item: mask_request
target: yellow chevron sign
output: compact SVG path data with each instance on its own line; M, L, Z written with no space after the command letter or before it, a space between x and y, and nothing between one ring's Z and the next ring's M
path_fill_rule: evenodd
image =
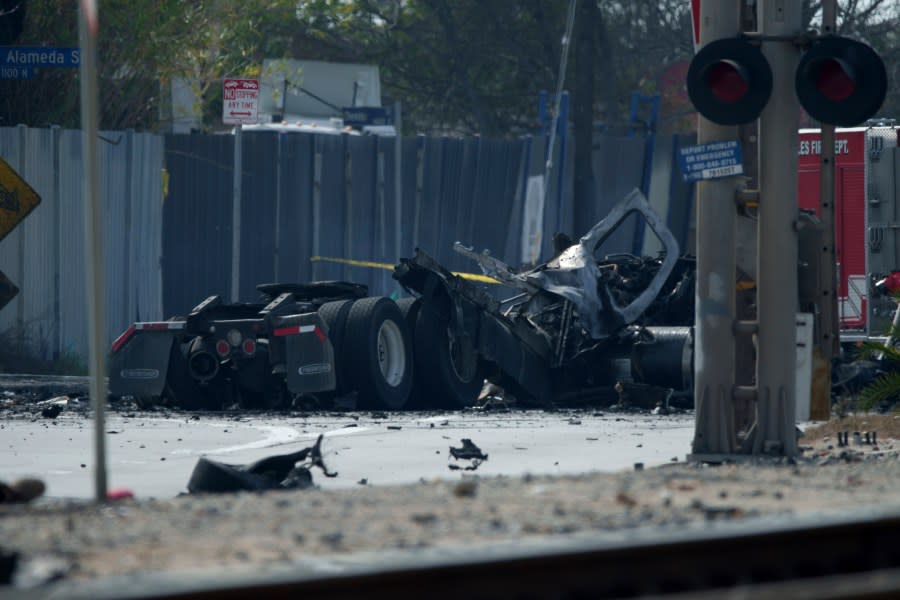
M0 240L6 237L40 202L40 197L24 180L21 176L0 158ZM19 289L0 271L0 310L19 293Z
M0 241L41 202L41 198L24 180L21 176L0 158Z
M374 268L389 270L394 270L395 264L339 258L316 256L312 256L310 262L326 262L359 267ZM460 272L454 272L453 274L464 279L492 284L498 284L498 281L488 276L479 274Z
M0 273L0 310L18 294L19 290L5 275L1 270Z

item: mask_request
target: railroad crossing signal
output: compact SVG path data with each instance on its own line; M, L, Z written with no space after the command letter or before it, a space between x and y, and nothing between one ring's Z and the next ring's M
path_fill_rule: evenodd
M0 158L0 242L41 202L40 196L4 161ZM0 271L0 310L16 296L19 289Z
M841 126L852 126L861 123L875 115L885 99L887 84L885 65L879 55L869 46L861 42L831 35L816 42L801 60L796 73L795 88L800 103L810 116L823 123Z
M755 120L760 114L768 101L772 91L772 71L759 47L739 38L723 38L706 44L695 56L691 62L687 76L687 86L689 97L699 113L712 122L722 125L738 125Z
M874 116L884 101L887 87L886 69L881 58L871 47L859 41L837 36L827 36L815 40L800 62L795 75L795 89L798 100L809 115L822 123L841 126L857 125ZM772 93L772 70L758 46L745 39L736 37L716 40L705 45L691 61L687 77L688 94L697 111L708 120L721 125L737 125L754 121L761 113Z

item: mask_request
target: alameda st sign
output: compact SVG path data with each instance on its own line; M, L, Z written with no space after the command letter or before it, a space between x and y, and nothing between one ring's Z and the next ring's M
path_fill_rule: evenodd
M81 61L80 48L35 47L13 46L0 46L0 67L31 67L79 68Z

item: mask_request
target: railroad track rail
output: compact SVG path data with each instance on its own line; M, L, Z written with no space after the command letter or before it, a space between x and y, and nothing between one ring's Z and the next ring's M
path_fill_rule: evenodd
M730 597L779 598L894 598L900 594L900 513L868 513L838 518L814 515L745 522L710 523L708 528L662 532L658 529L640 529L611 532L601 540L530 542L522 546L484 547L362 558L350 554L298 563L292 571L253 576L211 574L204 576L178 574L110 579L82 585L63 584L42 590L48 594L28 597L152 598L156 599L305 598L448 598L570 598L689 597L721 598L727 589Z

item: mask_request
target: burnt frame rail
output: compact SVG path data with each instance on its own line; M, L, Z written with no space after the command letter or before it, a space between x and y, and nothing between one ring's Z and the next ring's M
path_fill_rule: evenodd
M838 519L816 516L767 518L765 522L711 523L710 528L672 531L647 528L610 532L603 543L551 541L545 548L523 540L529 549L514 549L486 546L469 549L463 554L438 550L444 557L395 559L355 560L350 554L335 559L338 568L304 573L303 561L297 563L293 573L254 578L190 577L176 575L129 578L126 587L119 581L99 582L88 591L70 587L66 596L103 598L218 599L257 597L274 598L450 598L621 598L654 596L671 597L700 594L711 598L727 589L740 588L759 597L795 597L799 589L804 597L831 598L895 598L900 587L900 511Z

